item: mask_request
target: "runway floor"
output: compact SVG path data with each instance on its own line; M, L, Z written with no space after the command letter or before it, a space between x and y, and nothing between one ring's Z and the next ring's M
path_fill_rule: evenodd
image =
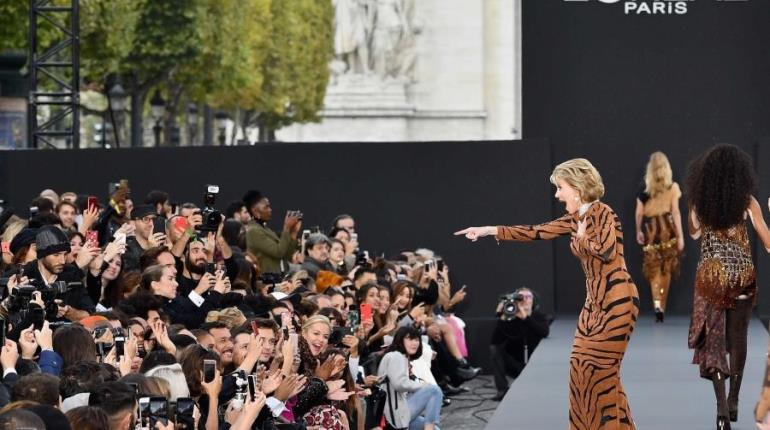
M622 365L621 375L624 388L629 398L632 414L639 430L705 430L715 428L716 404L711 383L699 377L698 366L690 364L693 352L687 348L689 318L671 316L662 324L655 324L650 317L643 317L639 320ZM529 430L559 430L568 428L568 360L577 319L562 317L552 323L550 336L541 343L521 376L513 383L506 396L485 428L489 430L500 429ZM761 388L768 345L768 334L758 319L753 319L749 327L747 360L739 405L739 421L731 426L735 430L755 429L753 411Z

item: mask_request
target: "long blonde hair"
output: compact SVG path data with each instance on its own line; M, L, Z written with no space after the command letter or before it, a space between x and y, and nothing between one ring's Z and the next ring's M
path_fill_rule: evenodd
M667 191L673 185L672 174L672 170L668 159L663 152L657 151L651 155L646 168L645 181L645 191L650 197L654 197L663 192Z

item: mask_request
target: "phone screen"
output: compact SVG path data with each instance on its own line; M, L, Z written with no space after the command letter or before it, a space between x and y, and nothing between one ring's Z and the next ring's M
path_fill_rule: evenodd
M203 373L204 371L204 382L209 383L213 381L216 375L216 362L213 360L204 360Z
M96 231L90 230L86 232L86 241L89 242L94 243L98 243L98 232Z
M166 398L162 397L150 397L150 413L151 417L155 418L162 422L164 425L167 423L168 413L168 402Z
M291 316L290 312L285 312L281 314L282 327L290 327L291 323Z
M256 375L248 375L248 386L250 397L253 401L256 395L257 377Z
M115 336L114 339L116 352L116 356L119 357L125 355L124 344L125 346L125 337L121 336Z
M139 397L139 419L141 420L141 424L142 428L148 428L150 424L150 397Z
M91 210L92 210L97 207L98 207L98 200L97 198L93 196L89 196L87 200L87 208Z
M348 312L347 322L349 323L347 325L353 329L359 328L358 327L360 323L359 315L358 311L352 310Z
M162 217L158 216L153 219L153 233L165 233L166 231L166 220Z
M10 253L10 242L4 241L2 243L1 241L2 251L4 253Z
M30 308L31 320L34 326L35 330L42 330L44 322L45 314L43 308L36 307L31 309Z
M7 327L6 320L4 319L0 319L0 346L5 346Z

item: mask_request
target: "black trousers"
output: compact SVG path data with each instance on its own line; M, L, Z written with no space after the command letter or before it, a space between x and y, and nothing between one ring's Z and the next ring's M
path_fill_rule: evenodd
M498 392L505 392L508 388L508 382L506 376L517 378L523 369L525 364L510 354L506 352L503 345L490 345L490 355L492 362L492 369L495 385Z

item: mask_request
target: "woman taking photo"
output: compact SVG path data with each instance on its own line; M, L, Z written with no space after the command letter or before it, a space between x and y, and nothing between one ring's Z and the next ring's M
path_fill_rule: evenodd
M696 272L693 309L688 342L689 347L695 350L693 364L699 364L701 378L712 380L717 402L717 428L721 430L730 429L730 421L737 421L739 393L747 350L747 330L753 307L756 302L756 277L747 230L748 220L752 223L754 229L766 250L770 250L770 234L763 218L761 207L753 195L756 182L750 157L733 145L718 145L702 155L693 165L688 179L689 203L688 229L692 239L700 239L701 255ZM726 398L725 380L728 376L730 380L729 394Z
M586 277L587 298L579 317L570 359L569 408L569 428L573 430L596 429L602 426L615 429L635 429L628 402L620 381L620 369L622 360L639 312L639 302L637 290L627 270L624 257L623 234L618 217L610 207L598 200L604 195L604 187L600 174L587 159L573 159L558 165L554 170L550 179L557 189L555 197L566 206L567 213L558 219L544 224L490 227L473 227L454 233L475 241L484 236L495 236L497 240L528 241L553 239L560 236L570 236L570 249L579 259Z
M684 243L681 216L679 208L679 200L681 196L679 185L672 180L672 171L667 157L661 152L656 152L651 155L646 170L645 187L638 197L636 204L636 235L638 244L643 247L643 273L651 288L656 322L663 322L671 278L678 275L681 253L684 248Z

